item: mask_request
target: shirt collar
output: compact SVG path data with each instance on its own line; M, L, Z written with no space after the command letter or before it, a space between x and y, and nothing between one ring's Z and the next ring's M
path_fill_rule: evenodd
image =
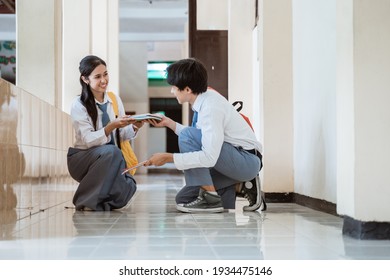
M95 103L100 104L104 104L108 102L113 103L113 102L107 93L108 92L105 92L103 102L99 102L99 101L95 99Z
M192 106L192 110L197 111L195 112L199 112L205 99L207 94L208 94L208 91L205 92L197 95L197 96L195 100L195 101Z

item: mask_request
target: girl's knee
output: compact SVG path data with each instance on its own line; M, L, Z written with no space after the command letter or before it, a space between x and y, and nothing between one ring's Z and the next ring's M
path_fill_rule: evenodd
M103 158L116 158L121 157L122 154L120 149L116 146L114 145L104 145L99 147L99 156Z

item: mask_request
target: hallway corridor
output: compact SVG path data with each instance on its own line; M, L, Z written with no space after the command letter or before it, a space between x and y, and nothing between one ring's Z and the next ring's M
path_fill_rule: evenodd
M136 175L138 191L129 205L120 211L106 212L75 212L71 200L75 186L63 186L63 193L69 198L67 202L17 221L8 219L8 224L1 224L0 247L0 260L63 260L72 259L97 260L243 260L390 260L390 241L358 240L341 235L342 218L320 212L295 204L285 204L269 203L267 212L241 212L246 200L237 200L237 210L220 214L186 214L177 212L174 203L175 194L183 186L184 178L179 174Z

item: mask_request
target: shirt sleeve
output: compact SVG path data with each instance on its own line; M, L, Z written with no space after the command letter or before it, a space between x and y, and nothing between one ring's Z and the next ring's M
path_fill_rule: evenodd
M121 129L120 130L120 137L122 141L125 140L130 140L135 138L137 133L135 131L132 125L127 125L127 126ZM125 112L123 103L121 99L117 94L116 97L118 106L119 116L125 116L126 114Z
M177 122L176 121L176 125L175 134L177 135L181 134L180 133L186 126L183 125Z
M80 145L89 148L96 146L107 144L108 138L105 134L104 128L101 128L95 131L92 121L85 107L78 99L73 104L71 110L71 114L73 126L76 134L76 138L81 142Z

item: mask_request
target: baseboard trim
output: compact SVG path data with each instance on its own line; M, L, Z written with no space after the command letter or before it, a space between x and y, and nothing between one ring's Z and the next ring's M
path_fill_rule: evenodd
M335 203L327 202L329 201L314 198L295 193L294 196L294 202L300 205L302 205L308 207L312 209L321 211L330 214L337 216L338 216Z
M265 198L266 202L273 203L295 203L312 209L321 211L330 214L337 216L336 204L323 200L314 198L299 194L295 193L269 193L265 193Z
M363 222L347 216L344 216L343 229L342 231L343 235L347 235L354 238L364 240L390 240L390 222L377 222L373 221L367 222Z
M319 211L341 217L343 218L343 225L342 234L348 236L358 239L365 240L390 240L390 222L377 222L373 221L367 222L360 221L347 216L341 216L337 214L336 204L327 201L306 196L294 193L264 193L264 196L267 203L295 203Z
M293 203L294 201L294 193L273 193L267 192L263 194L267 203Z

